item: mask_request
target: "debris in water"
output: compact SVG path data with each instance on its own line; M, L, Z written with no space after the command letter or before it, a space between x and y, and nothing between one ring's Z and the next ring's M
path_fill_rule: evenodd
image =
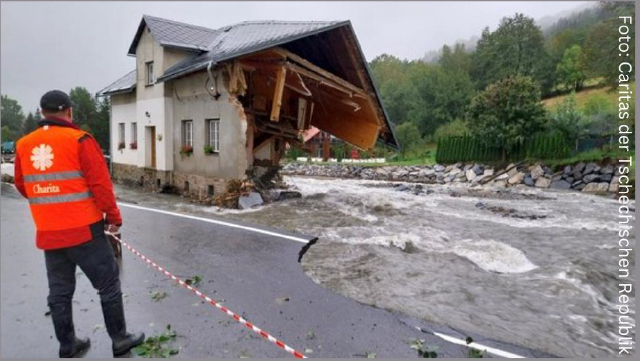
M291 299L289 297L285 296L284 297L280 297L275 300L279 303L281 303L287 302Z

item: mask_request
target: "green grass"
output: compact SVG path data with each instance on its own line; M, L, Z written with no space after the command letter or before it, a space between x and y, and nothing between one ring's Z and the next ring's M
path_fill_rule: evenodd
M618 93L614 91L612 93L608 87L600 87L598 88L591 88L585 89L579 92L575 93L576 104L579 110L582 110L587 102L594 97L602 97L608 100L614 110L618 108ZM546 99L542 101L543 105L549 110L554 109L559 104L563 102L570 94L564 94L562 95ZM630 85L631 90L635 95L635 80Z

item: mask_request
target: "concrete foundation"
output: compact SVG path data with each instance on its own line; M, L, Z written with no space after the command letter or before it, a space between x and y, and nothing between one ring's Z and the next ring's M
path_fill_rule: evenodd
M112 178L116 183L140 187L147 191L157 192L165 186L173 186L175 190L179 193L201 201L212 201L213 197L225 192L227 188L227 180L218 178L178 172L172 171L165 171L124 164L114 163L113 165Z

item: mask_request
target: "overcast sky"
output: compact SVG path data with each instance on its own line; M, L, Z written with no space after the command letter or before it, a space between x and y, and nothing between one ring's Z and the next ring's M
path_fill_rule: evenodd
M521 12L536 19L551 16L585 6L585 2L335 2L63 2L3 2L1 6L1 65L0 72L1 92L18 100L26 112L35 110L43 93L51 89L60 89L68 92L73 86L83 86L94 93L135 68L134 59L125 55L143 14L151 15L213 28L247 20L351 20L368 61L385 52L408 60L420 58L428 51L480 34L485 26L495 29L501 18Z

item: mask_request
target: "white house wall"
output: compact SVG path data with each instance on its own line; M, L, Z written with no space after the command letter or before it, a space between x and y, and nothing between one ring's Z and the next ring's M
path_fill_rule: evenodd
M245 148L247 123L242 107L235 97L230 96L223 84L223 76L218 71L218 90L221 95L216 101L208 92L205 87L208 76L207 72L203 71L173 81L167 86L171 88L173 95L173 145L174 170L178 172L225 179L238 179L243 177L248 165ZM219 154L204 154L204 148L206 141L206 130L205 119L216 119L220 119L220 150ZM180 154L182 143L182 120L193 120L193 154L189 156L184 156Z
M113 162L130 165L142 166L139 156L140 150L132 150L129 145L132 141L131 125L133 121L138 123L138 144L140 147L141 139L140 123L137 119L136 111L135 94L123 94L121 95L115 95L111 96L111 131L112 157ZM120 141L119 136L119 123L125 123L125 148L118 151L118 145Z

